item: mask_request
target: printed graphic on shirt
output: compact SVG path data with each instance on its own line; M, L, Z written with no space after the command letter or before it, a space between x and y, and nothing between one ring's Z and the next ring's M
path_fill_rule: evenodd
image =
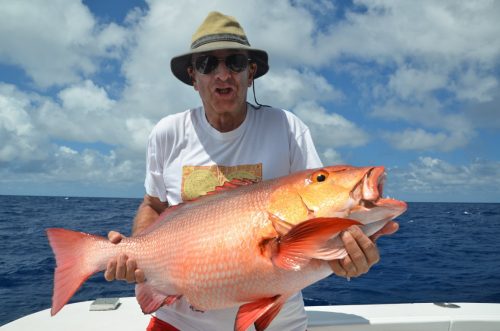
M209 166L183 166L181 194L183 201L192 200L213 190L216 186L220 186L225 182L236 178L239 179L250 179L260 181L262 180L262 163L257 164L230 166L215 165Z

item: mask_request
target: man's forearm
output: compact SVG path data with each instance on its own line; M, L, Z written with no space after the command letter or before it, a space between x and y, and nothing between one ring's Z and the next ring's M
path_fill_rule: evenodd
M145 195L144 199L139 207L133 224L132 231L132 236L137 235L143 231L148 227L155 222L155 221L164 210L168 207L168 203L164 202L161 202L158 198L147 195Z
M132 232L132 237L140 233L150 225L158 218L159 214L149 205L142 203L139 208L136 216L133 223Z

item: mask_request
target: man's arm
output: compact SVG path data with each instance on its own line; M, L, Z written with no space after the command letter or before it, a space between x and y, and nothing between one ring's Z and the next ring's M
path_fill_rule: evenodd
M121 255L108 261L107 267L104 276L107 281L120 280L124 280L130 283L135 282L139 283L144 282L145 276L141 269L137 269L137 265L135 259L130 259L124 254ZM138 209L132 228L132 237L140 233L155 221L164 210L168 207L168 203L159 201L159 198L150 196L146 194ZM110 231L107 236L111 242L115 244L119 243L124 237L123 235L115 231Z
M132 236L139 234L155 221L159 216L168 206L168 202L161 202L159 198L145 194L143 201L139 207L133 224L132 231Z

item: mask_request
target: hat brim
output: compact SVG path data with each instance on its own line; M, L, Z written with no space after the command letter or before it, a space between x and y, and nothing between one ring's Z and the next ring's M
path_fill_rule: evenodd
M221 42L214 42L203 45L189 52L172 58L170 64L172 72L176 78L189 85L193 85L192 80L188 73L188 68L191 64L192 55L194 54L226 49L239 49L248 51L251 61L257 63L257 70L254 76L254 79L258 78L266 74L269 69L268 62L268 54L263 50L253 48L233 42L219 41Z

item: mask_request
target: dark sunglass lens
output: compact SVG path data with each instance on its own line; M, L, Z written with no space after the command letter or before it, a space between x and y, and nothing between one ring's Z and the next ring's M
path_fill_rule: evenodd
M199 57L195 59L195 67L197 71L203 74L207 74L214 70L218 65L218 60L216 57L208 55L204 55Z
M229 56L225 59L225 63L227 67L231 70L235 72L240 72L242 71L247 67L248 63L248 59L246 55L240 54L234 54Z
M194 62L195 69L199 72L203 74L208 74L218 67L219 60L217 57L210 55L204 55L197 57ZM246 55L242 54L233 54L225 58L224 61L227 68L234 72L240 72L244 70L248 65L248 59Z

